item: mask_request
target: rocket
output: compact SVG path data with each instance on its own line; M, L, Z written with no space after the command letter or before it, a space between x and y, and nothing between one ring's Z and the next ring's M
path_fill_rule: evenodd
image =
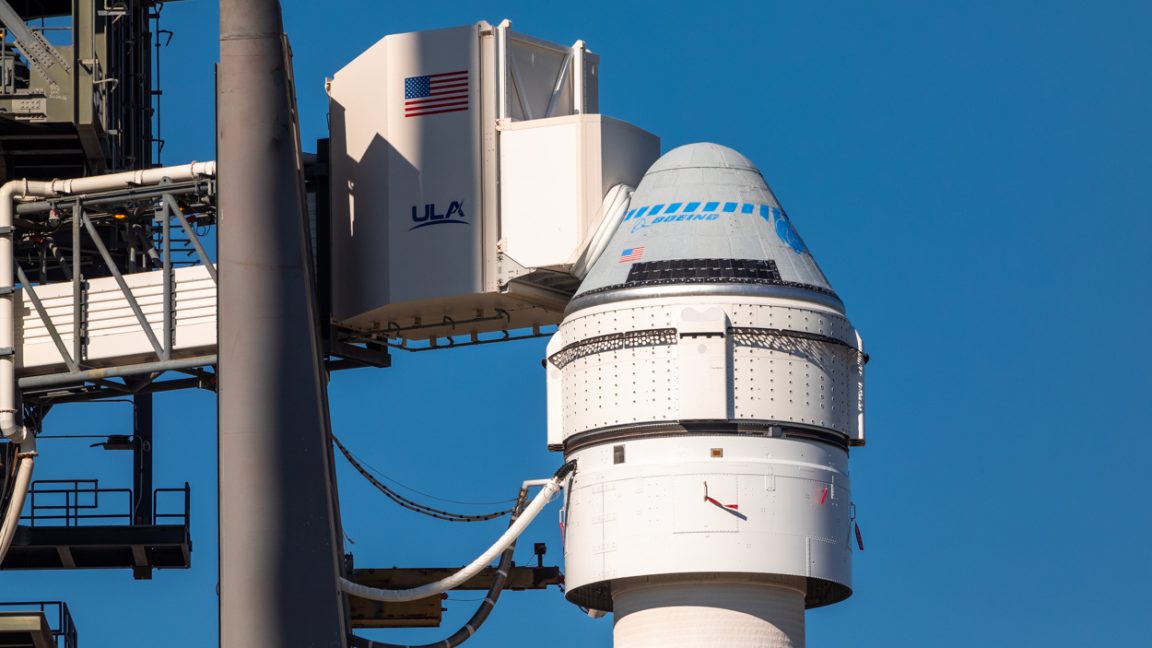
M863 347L840 299L755 165L737 151L714 144L692 144L669 151L649 169L635 190L605 250L592 262L547 348L548 444L576 464L563 509L567 598L578 606L614 614L614 643L617 648L649 648L804 646L804 609L840 602L850 596L854 511L848 468L849 447L864 445Z

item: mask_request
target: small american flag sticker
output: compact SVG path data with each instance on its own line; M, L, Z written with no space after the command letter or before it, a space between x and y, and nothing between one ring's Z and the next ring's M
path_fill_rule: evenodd
M621 253L618 262L622 263L634 261L641 259L646 248L642 247L636 247L624 249Z
M469 70L458 71L410 77L404 79L404 117L414 117L453 112L469 110Z

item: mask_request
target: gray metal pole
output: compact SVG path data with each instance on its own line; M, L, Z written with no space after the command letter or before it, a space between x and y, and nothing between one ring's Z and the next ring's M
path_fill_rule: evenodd
M133 411L133 494L132 525L154 525L153 491L153 395L149 393L132 395ZM152 576L152 566L133 567L134 578L141 580L150 580Z
M335 530L322 368L317 335L313 286L306 245L299 144L286 43L278 0L221 0L221 61L218 72L219 284L219 460L220 644L222 648L336 647L346 644L341 597L337 587L340 547Z

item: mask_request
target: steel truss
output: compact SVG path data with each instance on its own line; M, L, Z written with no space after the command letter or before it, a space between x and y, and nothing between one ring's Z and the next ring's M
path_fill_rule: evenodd
M177 266L203 265L215 284L218 276L198 229L215 224L215 179L202 179L25 203L18 205L15 232L18 248L17 278L31 306L35 309L66 366L65 372L19 378L27 414L36 415L31 410L49 408L53 403L88 401L111 397L188 388L215 389L215 354L189 358L174 358L172 352L175 338L174 273ZM112 277L152 348L151 356L129 365L96 368L87 364L87 281L100 277ZM159 334L152 328L124 276L141 272L163 272L163 322ZM67 345L37 293L36 286L59 282L59 277L72 284L71 346Z

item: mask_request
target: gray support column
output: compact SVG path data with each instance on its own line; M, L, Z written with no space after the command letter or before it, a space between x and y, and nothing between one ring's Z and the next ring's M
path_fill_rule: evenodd
M132 396L133 412L133 498L133 525L153 525L153 397L150 392Z
M150 525L154 523L153 514L153 398L151 393L133 395L133 512L132 521L133 525ZM133 571L134 579L147 580L152 578L152 567L134 567Z
M298 134L279 4L276 0L221 0L221 61L218 74L219 256L219 397L220 647L225 648L336 647L345 643L341 596L337 588L339 551L325 424L325 391L316 327L314 286L307 257Z

